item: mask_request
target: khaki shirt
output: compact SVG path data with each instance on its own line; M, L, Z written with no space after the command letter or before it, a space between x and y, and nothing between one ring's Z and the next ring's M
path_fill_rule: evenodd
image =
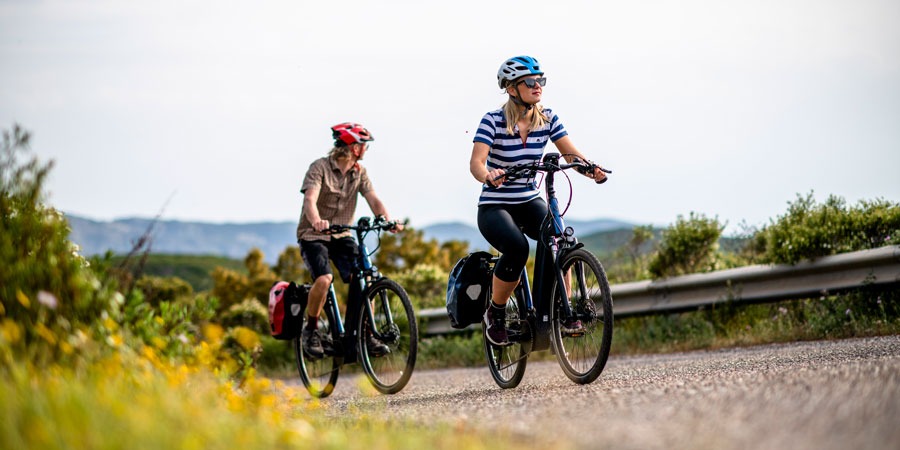
M316 160L310 165L303 182L301 189L301 193L305 194L308 189L319 188L319 193L316 203L321 219L327 220L332 224L342 225L351 224L357 204L358 195L365 195L374 189L365 168L357 164L343 175L334 158L327 156ZM350 231L329 236L315 231L309 219L303 212L303 207L297 230L297 240L328 240L334 238L350 236Z

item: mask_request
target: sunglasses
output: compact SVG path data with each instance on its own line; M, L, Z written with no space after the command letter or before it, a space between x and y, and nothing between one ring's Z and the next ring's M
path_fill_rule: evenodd
M547 82L547 77L540 77L538 78L526 78L519 82L519 84L523 83L529 88L534 88L536 85L545 86Z

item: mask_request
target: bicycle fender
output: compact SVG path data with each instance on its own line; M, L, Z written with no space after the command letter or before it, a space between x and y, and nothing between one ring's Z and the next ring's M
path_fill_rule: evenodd
M558 260L561 260L570 252L584 247L584 244L581 242L579 242L574 245L570 247L566 247L560 250L558 257Z

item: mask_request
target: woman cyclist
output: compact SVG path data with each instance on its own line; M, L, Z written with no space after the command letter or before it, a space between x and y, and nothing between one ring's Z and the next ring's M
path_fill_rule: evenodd
M477 181L483 183L478 205L478 227L485 239L500 252L501 256L495 267L492 283L492 299L483 319L487 328L486 336L493 345L507 345L508 339L505 324L505 305L518 283L529 254L529 245L526 236L537 240L540 225L548 210L534 179L519 179L506 183L504 167L538 161L542 158L547 142L552 141L563 157L570 162L575 158L587 160L577 149L556 114L540 104L542 89L547 84L543 69L535 58L528 56L516 56L504 61L497 73L498 84L509 96L503 107L484 115L475 134L470 163L470 172ZM605 181L606 175L596 165L594 171L584 174L598 183ZM583 328L579 320L570 320L563 324L565 329L576 332Z

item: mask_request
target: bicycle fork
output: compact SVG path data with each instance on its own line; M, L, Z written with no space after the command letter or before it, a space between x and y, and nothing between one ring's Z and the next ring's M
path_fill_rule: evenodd
M575 316L569 301L569 293L568 293L570 286L566 279L566 275L564 272L559 260L559 251L558 242L556 237L550 237L550 248L553 262L554 262L555 272L557 280L557 284L560 288L558 292L561 298L561 306L564 317L569 318Z

